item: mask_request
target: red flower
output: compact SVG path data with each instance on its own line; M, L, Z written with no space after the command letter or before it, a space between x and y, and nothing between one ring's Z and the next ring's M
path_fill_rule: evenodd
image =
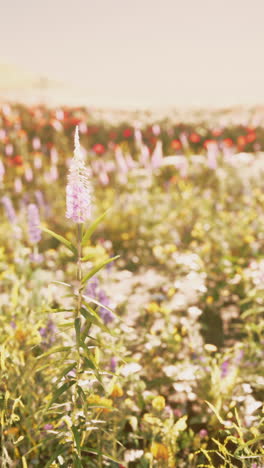
M250 143L256 140L256 135L255 131L250 131L246 137L247 143Z
M225 138L223 141L224 144L228 147L230 147L234 145L233 140L230 138Z
M23 159L21 155L18 155L13 158L12 159L13 164L16 166L22 166L23 164Z
M176 139L174 139L173 141L172 139L171 145L172 149L176 150L176 151L182 148L180 147L182 146L180 140Z
M215 137L217 137L221 135L222 134L222 130L220 129L215 129L213 130L212 131L212 135Z
M189 138L192 143L196 143L200 142L201 138L197 133L191 133L190 137Z
M206 149L208 146L209 145L213 143L214 145L216 142L217 141L210 139L208 139L204 141L203 145Z
M105 148L104 145L103 145L99 143L98 143L94 145L92 149L93 149L93 150L97 155L101 155L105 152Z
M237 139L237 143L239 147L242 147L246 145L247 141L246 137L241 135L241 137L240 135Z
M132 136L133 133L131 129L129 128L128 128L124 130L123 133L124 138L128 138Z

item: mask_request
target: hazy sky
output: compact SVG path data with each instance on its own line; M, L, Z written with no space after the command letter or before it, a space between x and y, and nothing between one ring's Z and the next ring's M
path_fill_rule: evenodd
M85 88L93 103L124 107L128 105L141 106L189 106L196 105L209 106L245 104L264 104L264 0L73 0L0 0L0 63L10 63L53 78L72 83L80 88Z

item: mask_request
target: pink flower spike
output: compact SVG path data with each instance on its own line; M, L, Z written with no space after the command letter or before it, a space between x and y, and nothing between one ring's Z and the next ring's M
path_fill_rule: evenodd
M83 223L91 217L91 196L90 171L85 167L79 139L78 125L76 128L74 141L75 145L74 152L74 156L70 163L68 178L68 183L66 189L66 217L76 223Z

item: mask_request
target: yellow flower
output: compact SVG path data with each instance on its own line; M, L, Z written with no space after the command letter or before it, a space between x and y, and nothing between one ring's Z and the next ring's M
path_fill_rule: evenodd
M176 251L177 249L176 245L172 244L167 244L165 247L165 252L168 253L172 253Z
M255 238L251 235L250 234L244 237L245 244L246 243L250 244L253 243L255 240Z
M214 300L215 299L211 296L208 296L206 299L206 303L208 304L212 304Z
M19 329L17 329L15 333L15 339L21 344L25 342L27 337L27 335L23 330Z
M168 460L169 455L168 448L164 445L160 443L154 442L153 442L150 449L153 456L156 460Z
M96 407L98 406L97 411L103 410L102 411L103 413L107 413L112 410L113 402L112 400L104 397L100 397L99 395L92 394L87 398L87 402L88 404Z
M174 296L175 292L175 288L171 287L170 287L167 292L167 296L170 298Z
M157 303L153 301L154 302L151 302L145 306L146 311L150 313L154 313L159 312L160 308L158 304Z
M115 384L113 387L111 394L112 399L113 398L122 397L124 394L122 387L118 384Z
M129 240L129 236L130 238L129 233L124 232L124 233L121 234L121 238L124 240Z
M161 257L163 254L163 247L159 245L157 245L152 248L153 254L157 257Z
M164 397L159 395L160 396L155 397L152 402L152 406L155 410L160 411L162 411L165 407L165 399Z

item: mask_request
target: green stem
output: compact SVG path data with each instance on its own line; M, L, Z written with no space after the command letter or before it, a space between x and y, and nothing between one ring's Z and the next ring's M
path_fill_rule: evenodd
M98 468L103 468L103 464L102 449L102 443L101 432L99 429L97 436L98 453Z
M75 314L75 319L80 319L80 314L82 299L81 291L82 271L81 267L82 247L81 243L82 241L82 224L78 223L77 226L77 275L78 289L77 302ZM76 351L77 355L76 360L77 365L76 368L76 380L74 392L74 409L76 413L78 408L77 405L77 401L78 397L77 394L78 392L79 376L81 368L81 359L78 338L76 333Z
M81 303L82 298L80 290L81 286L82 276L81 262L82 254L82 226L81 224L77 224L77 250L78 254L77 261L77 280L79 284L78 285L78 296L77 301L76 318L81 316L80 315Z

